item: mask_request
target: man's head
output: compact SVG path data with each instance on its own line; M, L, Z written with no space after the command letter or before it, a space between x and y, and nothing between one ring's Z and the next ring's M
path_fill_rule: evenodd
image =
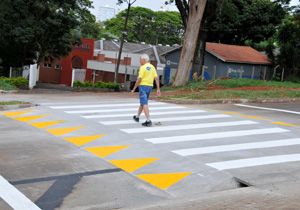
M142 66L143 65L150 62L148 61L150 60L148 55L146 54L142 54L140 58L140 62Z

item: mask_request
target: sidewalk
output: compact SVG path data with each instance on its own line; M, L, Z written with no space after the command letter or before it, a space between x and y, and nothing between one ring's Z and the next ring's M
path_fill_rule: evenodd
M296 210L300 209L300 204L299 200L300 192L300 183L282 183L278 185L275 184L266 188L266 189L254 187L250 187L213 193L201 194L198 199L194 199L182 198L175 201L170 201L149 206L141 206L133 208L124 208L127 210L170 210L168 209L177 210L183 210L181 209L190 210Z

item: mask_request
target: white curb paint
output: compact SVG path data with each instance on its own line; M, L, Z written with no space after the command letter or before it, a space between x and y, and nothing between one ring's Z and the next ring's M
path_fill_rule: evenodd
M1 176L0 177L0 197L9 205L15 210L40 210L40 208L38 207L30 200L23 194L13 186L5 179Z

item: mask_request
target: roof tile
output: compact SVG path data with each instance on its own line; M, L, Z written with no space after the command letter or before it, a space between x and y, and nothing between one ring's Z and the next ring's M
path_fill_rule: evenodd
M224 44L212 43L207 42L206 45L206 50L212 53L216 56L227 62L231 61L247 63L256 63L267 64L271 64L271 63L267 57L254 49L248 46L240 46Z

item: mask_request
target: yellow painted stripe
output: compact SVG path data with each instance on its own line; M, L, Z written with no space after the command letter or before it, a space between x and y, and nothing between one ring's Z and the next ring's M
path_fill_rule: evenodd
M100 157L102 157L102 158L107 156L111 154L119 151L130 146L131 145L125 145L121 146L109 146L101 147L85 148L85 149L90 152Z
M242 116L245 118L257 119L261 120L265 120L269 121L271 120L263 118L252 116Z
M109 160L109 162L110 162L123 170L128 172L132 172L154 161L160 158L144 158L142 159L133 159L115 160Z
M153 174L135 175L139 178L157 187L162 189L166 189L182 179L191 174L193 173L191 172L187 173L177 173L159 174Z
M95 135L93 136L87 136L77 137L73 137L63 138L66 140L78 146L84 145L85 144L94 140L102 137L106 135Z
M240 115L245 115L243 114L232 112L226 112L218 111L221 113L227 114Z
M14 119L22 122L26 122L37 119L48 116L50 115L41 115L39 116L34 116L22 117L12 118Z
M291 124L289 124L281 122L269 122L272 124L282 125L296 127L300 127L300 126L295 125Z
M29 110L31 111L26 111L12 112L0 113L8 117L13 117L27 113L33 112L36 110Z
M59 121L53 121L45 122L31 123L27 123L38 128L43 128L53 125L63 122L67 121L66 120L63 120Z
M85 127L85 126L81 127L74 127L64 128L50 129L44 130L57 136L65 135L64 134L72 132Z

